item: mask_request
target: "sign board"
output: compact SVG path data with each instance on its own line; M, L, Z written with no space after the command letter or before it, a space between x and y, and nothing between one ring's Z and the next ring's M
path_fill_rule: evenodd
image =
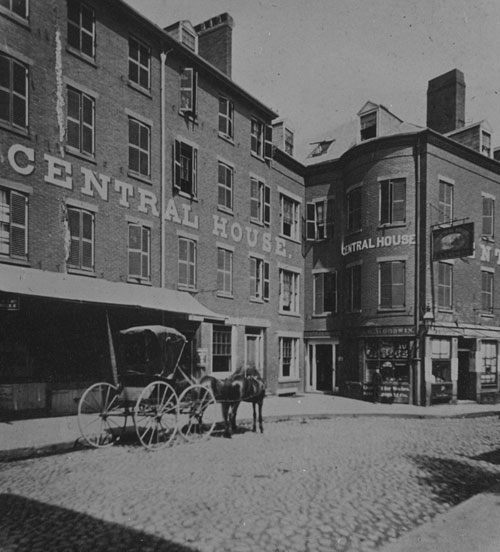
M18 296L2 294L0 297L0 310L17 311L20 309L20 299Z
M471 256L473 254L474 238L474 223L467 223L465 224L457 225L444 228L437 228L432 231L432 257L433 261Z
M207 365L208 353L208 349L206 348L198 348L197 351L197 360L196 364L199 366L206 367Z

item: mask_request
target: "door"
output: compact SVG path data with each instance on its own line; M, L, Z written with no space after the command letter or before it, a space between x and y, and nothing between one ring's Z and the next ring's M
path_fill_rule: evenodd
M248 366L254 366L263 376L263 366L262 329L246 328L245 337L245 364Z
M312 391L333 392L336 386L335 375L335 345L330 342L326 343L309 343L309 365L308 390Z

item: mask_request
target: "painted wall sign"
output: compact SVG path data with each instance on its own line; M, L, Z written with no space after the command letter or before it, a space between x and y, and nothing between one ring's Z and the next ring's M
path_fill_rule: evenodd
M345 256L352 253L370 249L399 246L407 246L415 244L415 234L394 234L396 235L374 237L356 241L342 246L342 255Z
M474 246L474 223L469 223L443 228L437 228L432 231L432 257L434 261L456 258L465 257L472 255Z

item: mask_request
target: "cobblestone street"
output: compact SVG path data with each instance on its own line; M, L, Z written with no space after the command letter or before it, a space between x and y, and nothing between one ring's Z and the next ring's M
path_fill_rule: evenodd
M152 453L137 446L117 446L110 449L86 450L57 456L0 464L0 487L1 499L0 538L2 551L94 551L151 550L219 552L274 552L371 551L380 547L480 491L500 482L500 420L492 416L462 419L412 419L381 417L340 417L329 419L299 419L266 424L264 436L245 431L230 439L212 438L205 442L186 444L179 441L171 448Z

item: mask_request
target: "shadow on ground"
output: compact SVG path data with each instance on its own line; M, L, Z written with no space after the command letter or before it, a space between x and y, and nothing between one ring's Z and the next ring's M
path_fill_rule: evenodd
M500 469L492 467L491 469L477 464L478 460L491 462L491 460L486 460L485 455L497 459L493 464L500 464L500 449L477 457L461 460L431 457L423 455L415 456L411 459L427 474L421 476L419 481L421 485L431 487L437 500L442 503L455 505L481 492L488 491L500 484Z
M18 552L49 551L105 552L126 550L132 552L136 551L173 552L194 552L198 549L191 548L113 523L106 522L88 515L11 494L0 494L0 509L3 513L0 519L0 540L2 550L10 550Z

